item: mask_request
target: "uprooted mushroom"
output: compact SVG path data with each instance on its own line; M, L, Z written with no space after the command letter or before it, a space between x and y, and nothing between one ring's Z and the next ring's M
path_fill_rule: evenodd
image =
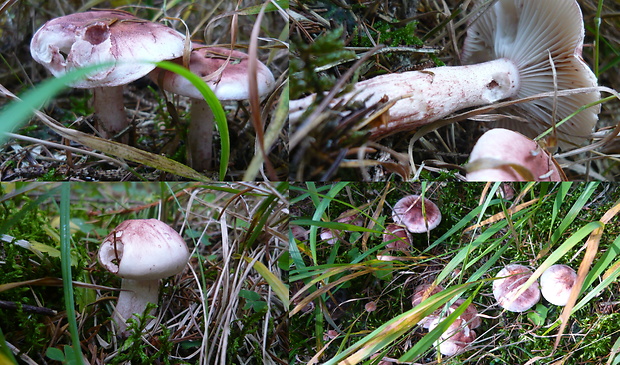
M478 1L479 13L469 27L463 49L462 60L466 66L438 67L424 70L378 76L355 84L353 91L334 99L330 105L342 104L352 101L360 102L367 107L380 103L393 103L389 109L387 122L371 129L372 138L379 139L397 132L414 130L464 108L491 104L504 99L518 99L542 93L597 86L597 79L581 57L584 34L583 18L577 0L498 0L489 7ZM530 137L535 137L578 109L599 99L599 92L592 91L554 98L550 97L530 102L515 104L501 111L506 117L497 122L506 128L519 131ZM582 144L591 134L598 118L599 106L582 111L556 128L558 145L565 149ZM290 101L290 120L294 122L300 119L317 96L311 95L306 98ZM528 123L516 116L528 115Z

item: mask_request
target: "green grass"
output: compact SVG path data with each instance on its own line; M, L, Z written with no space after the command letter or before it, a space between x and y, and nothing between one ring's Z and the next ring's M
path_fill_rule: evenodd
M620 203L620 192L616 185L574 183L542 184L513 184L516 194L523 194L519 202L506 201L495 195L500 185L468 184L444 183L412 184L346 183L317 185L309 183L293 185L291 200L295 206L292 223L308 230L308 237L291 241L291 254L295 266L291 272L292 302L291 334L292 354L309 362L311 357L330 364L348 360L352 364L377 364L379 358L370 361L371 355L378 353L400 361L419 362L438 356L433 344L441 330L429 333L415 325L424 315L459 297L473 302L484 316L482 326L476 330L478 337L471 348L459 355L443 358L442 363L470 363L515 364L540 355L540 364L550 364L560 359L572 364L585 364L594 359L599 363L612 362L611 348L620 330L612 310L602 314L601 307L618 301L618 278L620 271L618 239L620 228L615 222L605 226L597 254L557 350L552 352L562 308L551 305L543 299L537 306L521 314L502 311L496 304L490 292L492 277L507 263L518 262L536 269L556 263L565 263L577 269L583 257L585 241L600 224L599 219L614 205ZM438 205L444 218L439 227L427 234L415 234L410 253L391 252L398 257L392 261L377 261L376 255L386 250L380 236L390 218L391 206L403 195L422 192ZM411 307L410 298L416 285L431 282L442 285L445 290L427 300L425 306ZM321 240L317 233L324 227L343 230L342 238L332 246ZM338 217L354 211L364 218L363 225L356 227L334 222ZM370 300L377 304L377 311L368 312L363 308ZM337 330L335 337L325 337L329 330ZM339 305L343 306L344 314L335 309ZM444 326L453 320L455 316L447 319ZM517 209L512 206L527 202Z

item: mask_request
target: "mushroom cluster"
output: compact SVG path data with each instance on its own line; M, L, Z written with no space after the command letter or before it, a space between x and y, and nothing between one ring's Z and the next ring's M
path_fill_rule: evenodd
M158 304L160 280L177 274L181 272L189 260L189 250L184 240L176 231L166 224L156 219L136 219L123 221L103 241L98 252L98 261L106 270L122 278L121 289L113 315L113 319L119 332L123 332L127 325L127 320L137 314L141 315L145 310L148 303Z
M521 295L517 296L518 293L531 276L532 272L528 267L517 264L510 264L503 268L497 275L498 279L493 282L493 294L496 300L501 307L509 311L516 312L523 312L531 308L539 302L541 293L546 300L552 304L560 306L566 305L572 289L576 281L577 275L573 269L566 265L553 265L546 269L540 277L540 285L537 281L526 289Z
M187 79L175 73L156 68L154 62L168 60L182 65L184 52L190 52L189 69L204 80L220 100L249 100L251 76L256 78L259 97L264 97L273 89L275 82L273 75L265 65L259 62L253 75L250 70L248 55L239 51L216 47L208 47L187 41L184 35L162 24L141 19L127 12L116 10L95 10L61 17L46 22L33 36L30 47L32 57L57 77L77 68L105 63L105 67L70 85L71 87L93 89L93 106L98 120L97 128L103 138L120 137L120 141L127 142L129 137L125 133L129 126L123 103L123 86L148 74L155 81L161 84L163 89L192 99L191 116L187 140L188 164L198 171L210 169L212 161L213 115L202 95Z
M476 332L473 330L481 325L481 321L477 310L472 303L465 310L465 312L458 317L438 339L437 344L441 353L447 356L452 356L464 351L476 338ZM457 299L448 309L446 313L442 313L441 309L437 310L430 315L422 319L419 323L423 327L431 331L435 328L449 315L466 301L462 299ZM443 290L442 286L435 285L423 284L415 288L412 298L412 306L415 307L432 295L436 294Z

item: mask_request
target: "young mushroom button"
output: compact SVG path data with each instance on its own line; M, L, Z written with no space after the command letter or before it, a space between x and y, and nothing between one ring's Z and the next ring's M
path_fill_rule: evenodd
M189 260L189 250L184 240L176 231L166 224L156 219L136 219L123 221L106 237L100 247L98 254L98 261L108 271L122 278L121 290L113 317L119 332L123 332L126 327L126 321L135 313L142 314L146 308L147 303L158 303L160 279L175 275L181 272Z
M223 48L206 46L194 42L189 65L189 70L201 77L213 91L218 99L224 101L235 101L248 100L250 96L249 77L256 77L259 97L263 97L269 93L276 84L272 73L264 64L258 62L255 76L249 73L249 56L242 52ZM190 166L199 171L207 170L211 167L212 157L213 122L214 117L202 94L186 78L175 73L159 69L156 69L148 75L152 80L160 85L166 91L192 98L190 126L188 132L188 161ZM183 60L179 59L175 62L182 64Z
M150 62L174 59L184 54L185 36L178 32L161 24L140 19L127 12L116 10L98 10L64 16L48 21L33 36L30 46L31 55L35 61L41 64L57 77L75 69L102 63L112 63L89 75L69 85L76 88L93 88L93 104L95 112L100 121L99 130L104 138L113 137L128 126L123 104L122 86L148 74L156 66Z

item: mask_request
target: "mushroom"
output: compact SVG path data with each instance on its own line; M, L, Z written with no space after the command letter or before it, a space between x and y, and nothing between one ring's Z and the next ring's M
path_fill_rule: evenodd
M577 273L570 267L566 265L552 265L544 271L540 278L541 292L544 298L552 304L560 306L565 306L567 303L573 287L577 279Z
M421 284L414 289L414 293L412 297L412 306L416 307L431 296L436 294L445 289L442 286L429 284ZM418 323L428 330L431 321L438 317L438 313L433 313L421 319Z
M424 70L378 76L355 84L352 91L334 99L330 105L344 104L353 101L360 102L368 108L377 103L392 103L386 123L371 129L371 138L378 139L397 132L414 130L464 108L490 104L505 99L516 99L556 90L562 90L597 86L597 79L581 58L584 31L582 15L577 0L499 0L482 10L469 27L463 49L463 60L466 66L438 67ZM528 115L528 123L508 118L501 123L508 128L521 131L529 137L534 137L579 108L600 99L598 91L516 104L502 111L511 115ZM563 148L581 144L592 132L600 108L596 106L584 110L557 128L558 145ZM312 95L302 99L290 101L290 122L297 122L316 96Z
M392 219L397 224L404 225L411 233L421 233L429 231L438 226L441 221L441 213L436 205L431 201L418 195L409 195L401 199L394 205Z
M407 231L405 227L399 225L393 224L389 224L385 227L386 233L385 232L382 237L384 242L387 242L386 248L389 249L401 251L405 251L409 250L411 244L411 240Z
M108 271L122 278L121 290L113 317L119 332L123 332L127 325L126 321L136 313L141 315L145 310L148 303L158 303L160 279L175 275L181 272L189 260L189 250L184 240L176 231L166 224L156 219L135 219L125 221L120 224L105 238L98 251L98 261Z
M445 290L440 286L435 286L428 284L423 284L418 286L414 290L414 294L412 297L412 306L415 307L431 296ZM469 328L474 329L481 325L481 321L476 308L474 304L470 304L459 318L463 319ZM432 321L440 317L442 309L435 310L436 311L419 321L419 324L428 329ZM448 308L448 312L451 313L455 311L460 305L464 303L465 299L458 299Z
M530 277L532 273L530 269L525 266L517 264L510 264L503 268L497 275L498 279L493 282L493 294L499 305L509 311L516 312L523 312L534 306L540 299L540 290L537 282L528 287L521 296L515 297L516 294Z
M447 356L452 356L462 352L476 339L476 332L464 323L467 322L459 316L437 340L436 345L438 345L440 353ZM428 330L430 331L434 330L444 318L438 317L430 321Z
M362 217L357 213L355 213L355 210L351 210L344 213L338 218L334 221L337 223L349 224L357 226L362 226L364 222ZM340 230L328 228L321 228L320 238L330 245L333 245L337 243L339 239L343 237L343 234Z
M517 132L501 128L494 128L483 134L476 143L469 157L469 162L466 166L467 172L467 181L557 181L566 180L565 175L550 155L534 141Z
M250 95L249 81L250 75L248 54L242 52L218 47L212 47L194 43L189 63L189 70L201 77L213 91L218 99L224 101L235 101L248 100ZM191 117L187 140L188 162L190 166L197 170L206 170L211 167L212 159L212 146L214 117L202 94L185 78L173 72L157 68L149 74L150 78L161 86L164 90L191 98ZM256 76L259 96L263 97L269 93L276 84L272 73L263 63L257 62ZM182 60L178 58L177 63L182 64Z
M113 63L70 85L76 88L93 88L93 107L99 120L98 129L104 138L114 137L128 126L123 104L122 86L144 76L154 69L156 65L143 61L161 61L180 57L183 53L185 42L185 36L178 32L161 24L140 19L127 12L116 10L98 10L68 15L48 21L35 33L31 41L30 49L33 59L49 70L54 76L58 77L72 70L90 65L109 62Z
M463 313L459 318L463 319L469 328L473 329L478 328L481 324L481 320L475 305L472 303L467 307ZM457 308L466 301L463 299L459 299L450 306L450 313L457 309Z
M519 70L519 79L520 87L512 98L522 98L545 92L554 92L556 83L558 91L578 88L597 87L596 77L582 58L582 50L585 30L581 11L577 0L499 0L488 10L481 13L478 19L469 27L463 48L462 59L464 63L476 63L505 58L511 60ZM533 138L574 112L580 107L594 102L600 99L600 93L595 91L554 98L546 98L531 102L517 104L500 110L505 114L517 117L501 119L496 125L521 132L528 137ZM563 124L557 127L558 146L565 149L582 144L585 139L589 138L598 119L599 105L582 111ZM520 121L518 116L527 116L527 121Z
M421 284L414 289L414 293L412 297L412 306L415 307L420 304L429 297L438 293L445 289L439 285L425 284Z

